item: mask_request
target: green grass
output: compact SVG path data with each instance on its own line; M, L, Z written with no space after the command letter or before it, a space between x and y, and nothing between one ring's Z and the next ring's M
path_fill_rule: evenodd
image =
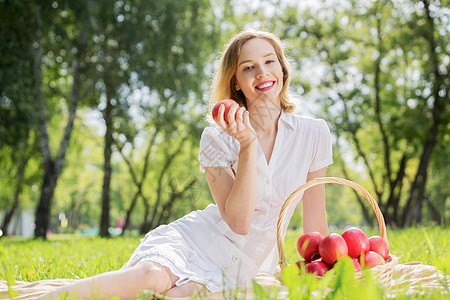
M0 242L0 256L1 266L9 272L13 272L15 279L23 281L34 281L44 279L87 277L100 273L120 268L129 258L131 254L139 243L139 238L118 238L104 239L96 237L64 236L52 236L48 241L16 239L2 239ZM0 274L0 280L5 280L5 273Z
M128 259L133 251L139 243L139 238L133 237L103 239L95 237L63 236L52 236L49 241L31 240L26 240L18 238L5 238L0 240L0 280L9 280L34 281L44 279L67 278L82 278L120 268ZM366 300L387 298L388 294L374 280L369 273L361 279L355 281L349 260L343 261L335 267L331 273L327 273L323 278L319 280L308 274L299 277L297 268L294 263L300 258L296 250L296 241L300 234L291 230L287 235L284 247L287 260L290 265L283 271L283 283L289 288L291 299L362 299ZM428 227L419 227L397 230L388 230L388 235L391 253L398 257L400 263L416 261L435 266L446 274L450 274L450 228ZM392 298L397 299L450 299L449 293L441 296L441 292L436 290L408 295L401 290ZM254 289L258 299L276 299L277 289L265 289L255 284ZM374 229L362 228L369 235L378 234Z

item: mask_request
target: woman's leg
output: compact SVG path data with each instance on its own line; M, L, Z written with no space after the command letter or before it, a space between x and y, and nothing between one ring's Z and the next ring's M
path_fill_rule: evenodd
M202 290L206 293L208 293L208 291L205 286L201 284L196 282L191 281L179 286L175 286L169 289L165 294L165 296L170 297L185 297L192 296L196 294Z
M39 297L38 299L56 299L64 293L68 293L68 298L73 297L84 299L96 298L103 299L114 297L120 297L120 299L132 299L143 293L143 290L151 290L158 293L162 293L174 286L179 277L172 274L168 268L164 267L157 263L148 261L143 261L137 265L126 269L108 272L80 280L72 284L63 287Z

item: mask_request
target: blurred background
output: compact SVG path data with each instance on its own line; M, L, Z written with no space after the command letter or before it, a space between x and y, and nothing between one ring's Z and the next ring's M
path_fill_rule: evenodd
M15 235L45 238L52 234L71 233L106 236L117 235L139 235L213 202L197 160L201 131L209 123L205 120L210 82L225 42L240 29L247 27L268 29L282 39L292 67L291 91L298 115L326 119L333 136L334 164L328 168L328 175L346 178L361 184L377 201L389 227L405 227L421 224L448 226L450 185L449 69L450 1L376 0L283 1L167 0L0 1L0 236ZM352 225L369 226L376 224L375 215L366 200L348 187L326 185L328 225L340 227ZM301 227L301 206L290 223L293 228Z

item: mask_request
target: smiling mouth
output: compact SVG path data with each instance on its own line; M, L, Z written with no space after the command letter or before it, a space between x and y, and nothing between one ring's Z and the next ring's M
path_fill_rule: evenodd
M266 81L264 82L263 82L257 85L255 88L259 90L264 90L262 91L270 89L275 83L275 81Z

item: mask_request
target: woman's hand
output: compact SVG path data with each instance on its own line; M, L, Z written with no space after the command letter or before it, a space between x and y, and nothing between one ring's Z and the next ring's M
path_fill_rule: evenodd
M225 132L241 143L241 147L245 147L254 142L256 143L257 139L256 133L252 126L250 122L249 116L249 112L243 107L241 107L237 104L233 104L230 108L228 112L228 118L229 124L224 119L224 115L225 107L222 103L219 108L217 123Z

